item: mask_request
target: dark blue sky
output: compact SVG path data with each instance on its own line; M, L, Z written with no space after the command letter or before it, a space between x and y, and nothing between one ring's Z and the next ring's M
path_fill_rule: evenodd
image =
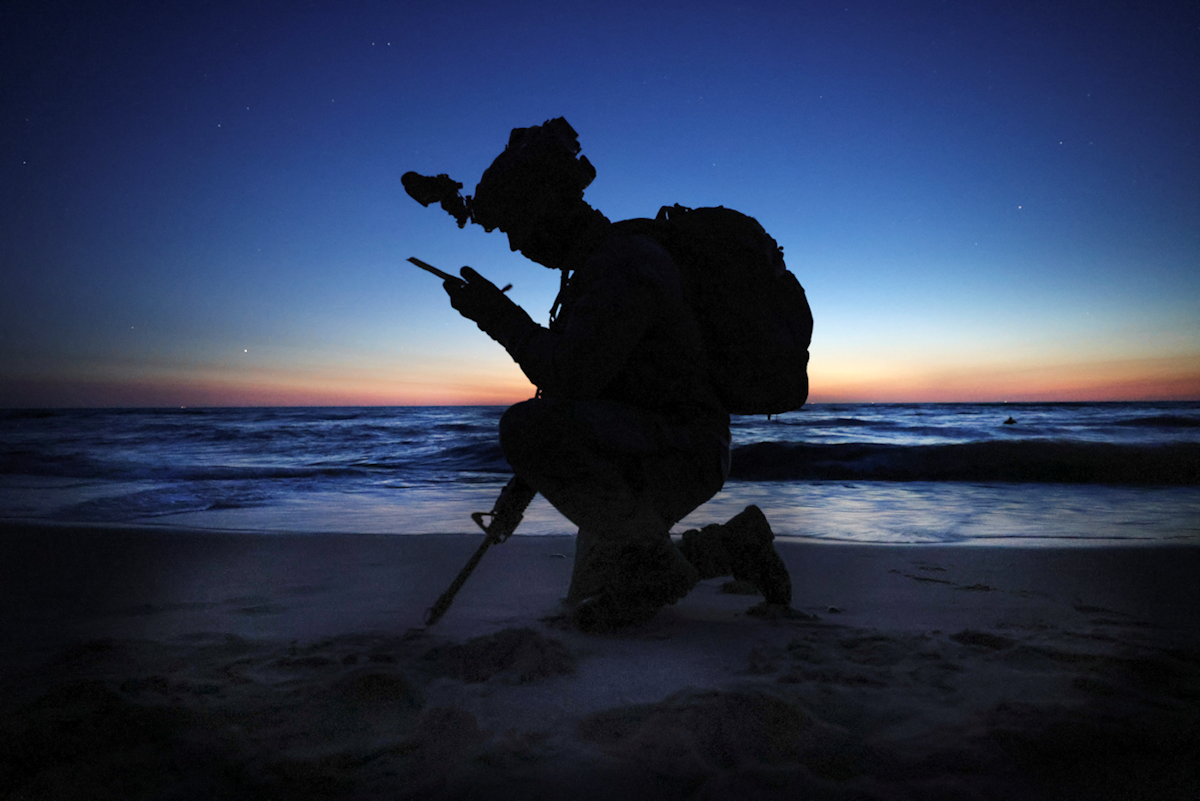
M501 349L450 310L437 281L403 262L412 254L450 270L471 263L543 320L558 285L555 276L509 252L502 235L458 229L446 215L408 200L398 181L403 171L449 172L471 190L512 129L565 115L599 173L586 198L613 219L652 215L661 204L728 205L755 216L784 245L789 265L808 290L816 318L811 375L814 400L981 400L1200 397L1200 12L1194 3L1016 2L604 3L96 3L14 2L1 8L3 92L0 155L0 405L492 402L517 400L532 391Z

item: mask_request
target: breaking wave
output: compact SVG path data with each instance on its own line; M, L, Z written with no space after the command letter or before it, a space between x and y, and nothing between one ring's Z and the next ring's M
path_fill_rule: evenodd
M903 446L865 443L813 444L779 442L760 442L733 449L731 478L746 481L825 480L1040 482L1085 484L1200 485L1200 445L1189 443L1143 446L1087 442L1025 440L1013 442L997 441L939 445Z

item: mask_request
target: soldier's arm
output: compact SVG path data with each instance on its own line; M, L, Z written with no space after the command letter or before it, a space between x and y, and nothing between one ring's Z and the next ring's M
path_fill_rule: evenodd
M664 251L654 247L646 248L630 237L614 241L590 259L574 279L578 293L562 331L551 331L538 325L513 325L506 347L533 384L554 397L586 399L596 397L628 362L630 354L655 320L655 308L660 301L661 289L656 280L659 271L673 267ZM659 259L667 259L666 265L655 264Z

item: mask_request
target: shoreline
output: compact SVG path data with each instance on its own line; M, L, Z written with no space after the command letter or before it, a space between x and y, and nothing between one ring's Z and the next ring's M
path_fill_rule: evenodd
M1036 536L1000 535L989 538L979 537L940 541L874 541L826 536L811 536L775 532L776 541L799 545L900 548L1002 548L1006 549L1141 548L1200 548L1200 534L1167 538L1133 537ZM225 535L255 537L290 536L343 537L475 537L481 542L484 535L479 530L402 532L394 531L366 531L216 526L189 523L132 521L113 522L60 520L32 517L0 517L0 535L9 529L82 530L176 534L182 536ZM574 538L574 533L528 533L519 530L511 536L523 539ZM671 533L677 542L684 525L677 524Z
M519 536L490 549L440 624L424 630L421 617L478 545L481 535L248 534L156 528L2 525L0 529L0 667L9 695L0 705L0 743L24 743L0 757L14 795L97 788L117 797L186 797L185 788L208 788L227 797L516 797L530 792L584 799L653 792L664 798L778 797L1183 798L1200 789L1200 547L1041 547L803 543L780 539L802 617L764 620L745 614L758 598L722 592L720 580L707 581L644 626L605 636L586 636L563 625L559 603L569 579L573 536Z

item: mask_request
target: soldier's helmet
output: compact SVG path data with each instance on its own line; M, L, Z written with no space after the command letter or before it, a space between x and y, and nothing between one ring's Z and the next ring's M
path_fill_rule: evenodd
M520 219L535 201L547 197L557 197L567 200L582 198L584 190L596 176L596 171L585 156L577 156L581 148L576 131L561 117L546 121L540 126L512 129L507 147L483 174L473 197L468 199L473 221L490 231L498 227L504 230L510 221Z

